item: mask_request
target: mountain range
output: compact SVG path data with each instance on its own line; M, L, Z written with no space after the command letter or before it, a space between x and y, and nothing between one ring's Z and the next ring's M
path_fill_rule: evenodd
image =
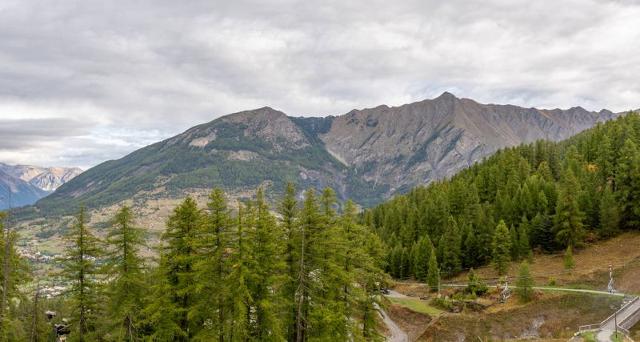
M42 167L23 165L11 165L0 163L0 209L23 206L32 204L54 191L60 186L73 178L83 171L78 168Z
M588 111L580 107L547 110L509 105L482 104L470 99L461 99L447 92L436 98L395 107L383 105L373 108L351 111L343 115L323 117L291 117L280 111L267 107L231 114L192 128L181 134L138 150L120 159L108 161L88 170L61 186L53 193L37 202L37 211L44 214L68 214L82 204L93 209L105 208L125 201L132 201L135 205L158 211L158 200L179 198L187 194L201 194L215 186L222 187L233 198L248 197L257 186L267 186L272 193L281 192L288 181L297 183L299 189L333 187L340 198L351 198L363 206L370 206L413 187L450 176L502 148L541 139L560 140L623 114L604 110L598 112Z

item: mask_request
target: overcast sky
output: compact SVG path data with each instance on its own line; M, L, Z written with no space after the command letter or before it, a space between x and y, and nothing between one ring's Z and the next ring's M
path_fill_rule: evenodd
M437 96L445 90L486 103L506 103L547 108L579 106L594 110L604 108L621 111L640 107L640 1L628 0L532 0L336 1L270 1L48 0L0 0L0 162L89 167L105 160L119 158L129 152L225 114L267 105L296 116L342 114L352 109L384 104L397 105Z

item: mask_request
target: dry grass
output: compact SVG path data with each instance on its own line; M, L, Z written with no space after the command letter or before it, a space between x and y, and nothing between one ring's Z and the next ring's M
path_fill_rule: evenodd
M467 312L460 314L444 314L420 337L419 341L455 341L464 339L469 341L512 340L536 338L540 340L550 341L557 339L568 340L575 332L578 326L588 322L598 322L610 313L609 306L615 302L620 302L619 298L606 297L590 295L572 294L559 295L555 294L539 294L540 298L528 304L521 304L514 298L504 305L495 305L483 313L475 313Z
M610 305L622 299L586 294L573 294L554 292L538 292L534 301L527 304L520 303L514 297L506 303L490 305L483 313L465 312L458 314L443 314L425 330L419 341L456 341L461 340L474 341L519 340L523 339L539 341L566 341L572 336L580 325L600 322L611 313ZM570 273L564 270L563 257L561 253L550 255L536 255L531 266L531 271L537 285L547 285L552 277L558 286L563 286L605 290L608 280L608 264L614 265L615 286L620 292L640 294L640 233L625 233L611 240L595 243L581 250L576 251L574 255L576 266ZM398 282L395 287L397 291L415 297L432 296L424 285L411 282ZM483 278L489 281L499 278L491 266L478 269L477 273ZM512 263L508 275L513 282L517 275L518 263ZM449 281L457 283L466 283L468 274L462 274ZM497 303L497 293L492 289L485 299ZM631 333L635 337L640 337L640 325ZM443 293L450 294L454 290L448 289Z
M557 284L605 290L608 280L608 265L612 265L616 271L615 275L617 279L616 283L620 291L633 292L640 292L640 233L625 233L617 237L606 241L595 243L581 250L577 250L574 254L576 268L569 272L564 269L562 253L554 254L544 254L536 255L530 268L537 285L546 285L552 277ZM485 279L494 280L499 278L493 267L487 266L477 270L478 274ZM508 273L509 279L516 279L519 263L512 263ZM454 282L466 282L467 274L462 273L450 281Z

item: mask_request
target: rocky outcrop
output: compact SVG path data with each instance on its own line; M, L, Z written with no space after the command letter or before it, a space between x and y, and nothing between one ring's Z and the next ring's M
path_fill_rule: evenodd
M469 99L460 99L448 92L436 98L395 107L382 106L350 112L336 117L292 117L268 107L231 114L192 128L179 135L136 151L118 160L108 161L89 170L60 187L57 191L36 204L43 212L60 213L70 210L81 203L98 208L131 199L135 201L164 196L174 198L213 187L221 187L231 194L243 195L259 186L271 186L270 192L281 191L287 182L297 182L299 189L330 186L343 198L351 198L365 206L376 204L395 194L405 192L415 186L450 176L502 148L541 139L560 140L619 115L608 111L590 112L582 108L543 110L506 105L482 104Z
M501 148L542 139L557 140L565 139L600 122L612 119L618 115L609 111L591 112L579 107L563 110L543 110L506 105L484 105L469 99L460 99L449 93L445 93L437 98L396 107L379 106L374 108L352 111L333 120L331 129L321 137L327 148L334 156L356 170L366 180L390 186L387 195L421 184L452 175L461 169L469 166Z

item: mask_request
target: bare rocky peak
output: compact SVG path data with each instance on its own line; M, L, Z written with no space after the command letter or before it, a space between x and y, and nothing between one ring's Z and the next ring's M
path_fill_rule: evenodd
M335 119L329 131L321 136L328 150L339 159L361 171L365 179L391 185L391 192L451 175L501 148L542 139L559 140L567 138L596 124L618 116L610 111L591 112L579 107L563 110L542 110L505 105L482 104L469 99L460 99L449 93L444 93L437 98L404 105L397 107L379 106L374 108L352 111Z
M0 163L0 169L6 174L19 179L28 183L43 191L49 192L53 191L63 184L67 182L83 172L78 168L50 167L42 167L27 165L11 165Z
M187 143L191 146L200 147L204 148L210 143L214 141L222 135L229 134L232 129L236 129L242 131L242 136L248 139L253 139L258 138L271 144L276 152L289 148L298 149L309 146L309 142L305 136L304 132L284 113L268 107L264 107L258 109L239 112L225 116L206 124L194 127L181 135L177 137L180 141Z

